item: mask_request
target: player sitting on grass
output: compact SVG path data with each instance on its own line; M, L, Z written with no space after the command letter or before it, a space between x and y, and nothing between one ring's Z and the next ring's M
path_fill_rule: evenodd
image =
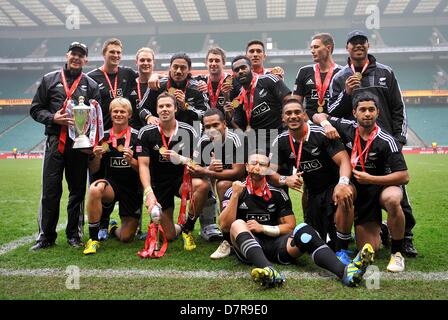
M295 227L296 222L289 197L284 190L273 187L268 184L265 177L269 171L269 160L267 156L261 153L250 154L246 168L248 176L245 182L235 181L226 193L222 204L223 210L220 216L221 228L225 231L230 231L230 236L236 255L242 262L255 265L251 273L253 280L266 287L281 286L285 281L284 276L273 267L273 262L288 264L304 253L308 253L317 265L334 273L345 285L353 287L360 283L368 265L373 261L374 251L370 244L366 244L351 263L345 266L319 236L317 232L308 224L302 223Z
M119 214L123 225L119 228L112 223L109 231L110 235L114 235L122 242L132 241L136 231L141 213L141 205L143 196L138 173L138 161L134 150L137 143L138 132L127 124L132 115L132 108L130 102L125 98L119 97L112 101L109 108L112 122L112 127L109 133L106 133L102 144L94 147L93 156L89 164L89 170L93 174L101 169L105 169L105 178L97 180L90 185L87 206L90 238L85 247L84 254L95 254L99 246L98 235L103 206L113 207L118 200L119 204Z

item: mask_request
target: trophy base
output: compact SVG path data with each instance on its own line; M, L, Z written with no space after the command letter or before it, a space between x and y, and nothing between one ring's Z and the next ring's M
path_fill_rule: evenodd
M90 142L86 135L82 135L75 138L74 143L72 148L75 149L82 149L91 148Z

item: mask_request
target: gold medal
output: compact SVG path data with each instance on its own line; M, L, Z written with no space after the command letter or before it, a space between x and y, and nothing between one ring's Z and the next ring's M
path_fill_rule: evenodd
M271 72L272 74L277 75L281 77L283 77L284 73L284 72L283 68L282 68L278 66L277 66L273 68L272 67Z
M124 148L124 146L122 145L118 145L116 149L118 150L116 151L123 152Z
M225 80L225 83L228 85L232 85L232 79L233 81L232 76L228 76Z
M187 163L187 166L193 169L195 168L196 164L194 161L195 160L190 159Z
M240 103L238 99L234 99L231 103L231 106L235 109L239 107Z
M359 80L363 79L361 78L363 77L361 72L355 72L354 76Z
M159 153L162 155L168 150L163 146L160 148L159 149Z
M109 145L107 142L103 142L101 146L104 152L108 152L110 150Z
M322 113L324 110L325 100L321 101L318 101L318 106L317 111L318 113Z
M169 88L168 92L170 95L174 95L176 90L177 89L170 87L172 88Z

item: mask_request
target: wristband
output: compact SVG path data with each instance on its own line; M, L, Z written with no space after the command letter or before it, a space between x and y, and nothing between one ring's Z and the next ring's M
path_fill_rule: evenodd
M154 194L153 190L151 186L147 186L149 187L146 187L144 191L144 195L145 197L149 194L151 193Z
M273 237L278 237L280 234L280 230L278 226L262 225L263 229L263 233L266 235Z
M328 125L332 126L331 125L331 124L328 120L324 120L319 124L323 127L324 127Z
M349 185L350 181L350 179L349 178L345 176L341 176L339 179L338 185L339 184Z
M286 185L286 181L287 177L285 176L280 176L279 179L278 183L282 186Z

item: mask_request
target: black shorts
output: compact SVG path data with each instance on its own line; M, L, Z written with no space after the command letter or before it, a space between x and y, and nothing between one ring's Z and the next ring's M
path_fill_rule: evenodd
M274 263L289 264L296 259L292 257L286 252L287 241L289 237L292 237L292 234L287 234L278 237L260 236L254 236L256 241L260 244L265 255L268 260ZM237 257L242 263L251 264L235 246L234 245L234 250Z
M380 202L380 195L383 189L383 186L377 185L362 185L356 184L357 197L354 204L355 210L354 225L358 225L370 222L375 222L381 225L382 217L382 212Z
M320 193L312 194L308 192L307 205L304 210L305 222L315 229L323 241L327 243L327 234L329 234L331 239L335 240L336 233L336 229L334 220L334 216L336 211L336 207L333 203L332 196L333 196L334 186L330 187Z
M110 179L106 179L113 189L115 196L113 204L117 201L119 202L119 213L120 217L130 217L140 219L142 212L143 195L142 191L137 191L134 189L130 190L124 186ZM113 211L113 205L111 204L103 204L103 208L108 208L109 211L111 206Z
M162 207L163 210L170 208L174 208L174 197L176 196L180 198L179 190L182 184L183 179L182 175L179 177L169 178L163 182L155 182L152 186L153 190L158 202Z

